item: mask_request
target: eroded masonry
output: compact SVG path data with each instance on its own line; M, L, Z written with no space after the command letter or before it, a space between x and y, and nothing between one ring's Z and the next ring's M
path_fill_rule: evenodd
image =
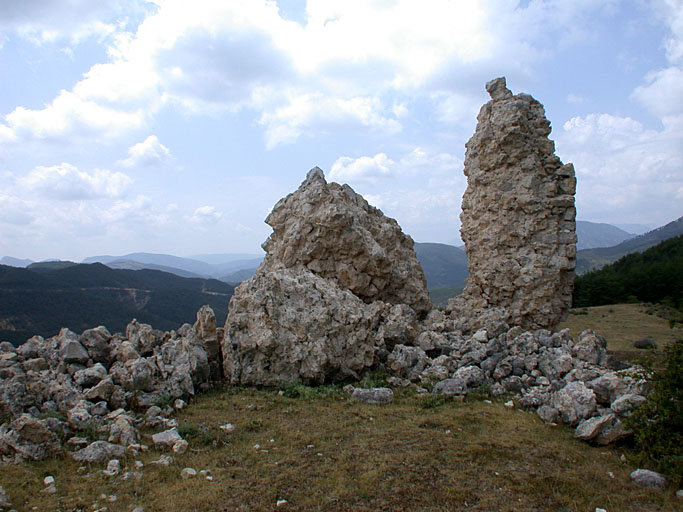
M576 183L572 164L563 164L554 152L554 144L549 138L550 124L540 103L527 94L513 95L506 87L505 78L498 78L485 85L492 99L481 108L475 133L466 145L465 172L468 184L462 203L461 231L468 259L469 278L463 295L449 306L456 317L479 316L494 308L508 324L531 328L552 328L565 317L570 306L576 261L576 246L574 198Z

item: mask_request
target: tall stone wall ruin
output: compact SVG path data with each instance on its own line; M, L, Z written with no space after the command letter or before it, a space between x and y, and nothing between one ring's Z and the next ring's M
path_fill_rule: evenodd
M551 130L542 105L528 94L513 95L506 87L505 78L498 78L485 85L492 99L481 108L475 133L466 145L465 172L469 184L462 199L461 234L466 247L469 276L463 295L448 305L456 317L475 317L486 311L497 310L507 323L528 328L551 328L564 318L570 306L576 260L576 246L574 198L576 183L572 164L563 164L554 152L554 143L548 137Z

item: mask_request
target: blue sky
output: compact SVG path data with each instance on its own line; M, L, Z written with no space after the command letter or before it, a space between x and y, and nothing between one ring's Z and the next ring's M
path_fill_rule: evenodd
M418 242L459 243L460 200L467 183L463 174L464 144L473 133L479 108L487 99L484 82L504 74L513 93L528 92L545 105L559 157L576 166L578 219L598 222L661 225L683 215L683 0L524 0L307 0L200 0L196 1L88 0L0 0L0 254L29 259L61 258L79 261L87 256L142 251L184 255L227 252L256 253L271 230L263 221L277 200L296 189L312 166L321 166L330 181L346 182L394 219Z

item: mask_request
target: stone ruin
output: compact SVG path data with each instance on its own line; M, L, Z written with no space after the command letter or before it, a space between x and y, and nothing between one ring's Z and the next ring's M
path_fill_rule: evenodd
M277 203L266 221L275 231L263 245L268 254L254 276L235 289L224 330L216 327L214 313L206 306L197 313L197 322L166 334L133 320L124 334L110 334L103 326L77 334L65 329L53 338L33 337L20 347L0 342L0 416L14 418L0 425L0 460L4 462L43 458L62 450L62 438L78 460L103 460L139 449L141 427L165 430L152 440L170 439L182 449L188 447L175 430L170 407L163 410L156 404L181 403L217 382L245 385L278 385L299 380L308 384L357 380L369 368L390 372L389 384L395 387L414 386L418 394L463 396L475 390L487 389L493 396L514 395L518 405L534 408L544 421L575 425L577 438L605 445L630 435L621 420L646 400L648 388L640 373L624 367L607 355L605 339L588 330L573 340L567 330L551 331L570 305L575 254L573 169L555 156L542 106L528 95L512 95L501 78L486 84L492 100L482 107L476 132L467 145L468 188L463 201L463 234L470 263L470 279L463 295L452 302L445 312L431 308L424 276L413 249L413 242L397 225L346 185L327 183L321 170L313 168L297 191ZM392 398L391 390L355 390L353 395L384 404ZM93 423L102 440L91 443L79 435Z
M467 143L464 172L469 183L462 200L461 233L466 248L469 276L464 293L449 305L456 317L469 317L473 325L483 313L496 309L509 324L533 329L553 327L567 316L571 301L576 261L576 245L574 197L576 181L572 164L564 165L554 153L554 144L549 138L550 124L540 103L527 94L513 95L506 87L505 78L498 78L485 85L492 99L481 108L475 133Z
M416 321L431 309L424 274L413 249L413 240L403 233L395 220L386 217L346 185L328 184L320 168L313 168L297 191L278 202L266 221L275 231L263 245L267 255L254 276L236 289L230 303L223 344L224 369L226 377L232 384L271 385L298 380L309 383L357 378L362 371L376 364L379 351L386 350L416 334Z

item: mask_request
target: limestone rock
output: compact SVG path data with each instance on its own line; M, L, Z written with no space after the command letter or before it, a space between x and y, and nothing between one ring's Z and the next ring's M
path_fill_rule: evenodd
M0 455L8 456L17 461L26 460L42 460L61 451L61 444L57 435L48 428L46 421L37 419L27 414L23 414L10 423L0 425Z
M554 394L552 401L552 405L559 411L563 421L573 426L577 425L582 419L586 419L592 416L596 410L595 393L582 382L578 381L568 383L564 388Z
M608 427L612 425L616 418L614 414L606 414L608 415L598 416L582 421L577 427L573 436L581 440L588 441L597 437Z
M0 486L0 508L6 507L10 507L12 504L9 497L6 492L2 486Z
M360 388L355 388L352 393L351 397L355 400L364 403L380 405L391 403L393 401L394 395L393 391L388 388L372 388L368 389Z
M110 443L105 441L95 441L86 447L78 451L73 454L73 459L80 462L97 463L103 463L111 459L116 458L120 459L124 457L125 451L124 447L119 445Z
M327 379L352 377L373 364L379 341L378 330L385 306L382 302L367 304L347 290L342 290L331 281L322 278L305 269L294 270L281 267L266 271L262 268L253 278L241 284L231 299L223 347L225 377L233 384L254 385L273 385L300 380L307 383L322 383Z
M542 105L527 94L512 95L506 87L504 77L486 84L492 99L481 108L475 133L466 145L465 172L469 183L462 200L461 234L466 247L469 276L463 295L453 300L449 306L456 317L468 319L469 328L477 328L477 316L502 308L504 322L529 328L552 327L565 317L570 307L576 259L575 213L574 200L576 181L572 164L564 165L554 153L554 143L548 139L550 127Z
M310 171L298 190L278 202L265 221L275 230L263 246L268 254L263 264L267 269L275 260L287 268L304 267L320 277L334 281L341 288L349 291L366 302L379 300L392 304L406 304L419 313L427 313L432 307L427 290L425 276L414 252L412 239L403 233L396 221L383 215L381 211L369 205L363 197L357 194L347 185L326 182L322 171L316 167Z
M183 439L182 438L175 427L171 429L152 435L152 439L153 443L156 449L172 449L174 444L178 441Z
M659 473L650 470L642 469L637 469L630 474L631 481L643 487L656 488L662 488L666 486L667 480L664 476Z

